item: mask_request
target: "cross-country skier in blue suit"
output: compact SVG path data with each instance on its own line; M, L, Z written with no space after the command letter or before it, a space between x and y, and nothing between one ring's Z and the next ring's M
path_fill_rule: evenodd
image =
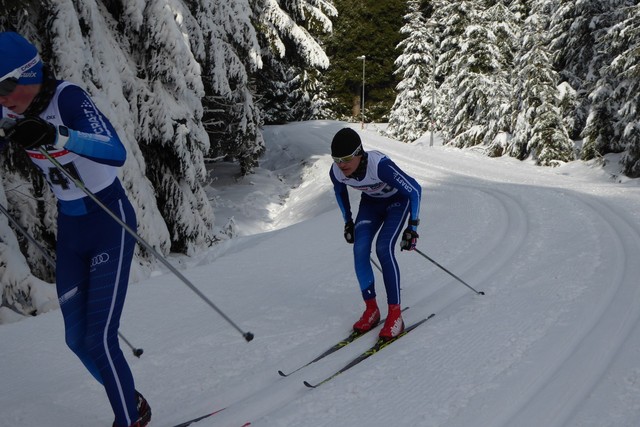
M119 346L118 328L128 285L129 273L136 241L112 218L39 151L42 147L126 224L134 230L137 225L135 212L117 177L117 168L125 163L126 151L109 120L100 112L86 91L71 83L55 79L49 67L43 64L36 48L18 33L2 32L0 37L0 92L1 118L16 122L3 128L4 139L23 148L36 166L40 169L58 200L56 259L56 284L59 301L64 320L66 342L90 372L104 387L114 413L116 427L144 427L149 423L151 411L145 399L135 389L131 370Z
M418 238L417 227L419 223L421 188L415 179L405 173L391 160L384 154L378 151L364 152L359 134L351 128L344 128L337 132L332 141L331 152L334 162L330 170L330 177L333 183L335 195L344 220L344 236L347 242L353 244L355 271L366 307L362 317L352 326L355 331L366 332L380 322L380 311L377 305L373 272L370 260L370 254L374 238L377 232L376 253L381 265L388 303L388 315L379 336L384 339L389 339L401 333L405 329L400 306L400 272L395 256L394 246L402 233L401 250L414 250ZM362 192L355 225L353 221L347 186ZM402 231L408 217L408 226Z

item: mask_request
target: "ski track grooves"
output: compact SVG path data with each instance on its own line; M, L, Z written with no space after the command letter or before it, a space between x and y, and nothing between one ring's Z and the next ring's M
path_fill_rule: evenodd
M522 203L504 191L490 191L479 185L445 184L454 191L481 193L488 204L501 213L496 221L500 226L498 233L493 230L485 247L486 251L482 257L471 257L472 263L465 265L454 265L450 268L462 277L468 272L475 272L472 285L478 290L484 290L481 286L490 285L492 276L511 262L514 256L525 242L528 230L527 215ZM314 391L307 390L302 383L302 378L313 382L317 378L322 378L345 362L359 354L371 344L370 339L363 338L329 356L322 363L314 364L286 378L280 377L274 368L274 380L230 404L225 411L210 419L216 425L223 426L235 421L246 421L243 416L250 416L249 421L255 421L273 414L296 399ZM436 267L432 266L425 268L437 270L434 277L443 285L436 288L427 289L414 300L405 302L410 308L410 317L414 320L433 312L437 315L430 323L434 324L440 317L453 316L466 305L472 304L478 299L491 297L489 292L484 296L473 297L473 293L463 285ZM279 405L269 407L260 403L263 399L271 402L278 401ZM447 359L433 361L445 367L447 363ZM376 361L370 360L362 363L363 368ZM442 264L448 265L447 259L442 259ZM351 373L344 373L345 378Z
M465 379L465 371L449 373L460 378L460 386L432 398L418 414L432 426L466 427L473 424L488 427L578 426L580 414L586 410L585 398L602 389L608 372L615 365L618 351L630 337L640 338L640 290L637 284L640 269L634 257L640 250L639 226L601 199L572 190L504 183L498 189L482 185L483 178L422 164L409 157L390 151L391 157L423 184L434 183L431 194L436 200L439 192L454 192L470 196L482 195L483 205L492 216L486 230L477 230L483 240L482 254L466 252L477 251L478 245L462 249L450 259L440 254L434 258L462 278L469 277L471 286L486 292L486 296L473 296L472 292L435 266L428 267L431 286L413 289L413 299L404 301L411 309L412 321L432 312L437 314L424 333L437 345L448 347L428 354L425 361L433 373L464 366L469 362L463 349L473 346L485 347L492 352L477 365L478 374ZM552 312L562 302L548 305L550 312L537 315L542 322L524 316L507 325L496 323L506 337L506 344L495 339L496 349L484 341L487 335L459 332L466 341L461 343L450 337L439 344L439 329L454 331L455 321L470 322L476 309L480 314L495 307L492 292L521 293L520 306L527 307L527 297L539 295L529 291L536 283L511 283L509 273L517 279L519 267L526 267L526 257L538 254L546 248L529 248L529 242L541 240L529 233L542 233L542 237L552 237L557 228L543 229L547 213L534 211L536 199L556 198L570 205L578 205L601 235L584 240L612 240L615 254L602 254L600 271L605 268L608 274L597 276L612 281L606 286L569 289L559 296L566 298L589 298L591 306L567 306L566 311ZM369 346L370 340L363 338L327 358L286 378L279 377L275 366L272 379L265 376L263 384L230 404L224 412L210 419L215 425L224 426L246 421L277 420L277 412L293 402L318 391L307 390L301 381L322 378ZM343 389L339 381L375 367L373 357L357 368L340 376L330 387ZM500 389L495 384L476 381L510 378L514 386ZM523 367L540 359L545 359L544 368L538 371ZM448 384L451 380L434 374L432 388L437 389L439 380ZM401 393L392 399L403 405ZM495 405L504 400L511 401L502 407ZM522 194L523 190L533 190L532 196ZM519 308L511 307L507 313L512 315ZM548 292L538 297L552 300ZM602 346L603 336L607 336L608 346ZM433 170L441 170L445 175L441 177ZM428 192L425 197L426 206L430 204ZM563 342L555 348L547 344ZM558 326L559 321L573 320Z
M575 416L581 402L602 380L619 350L633 331L638 325L640 318L640 290L637 283L640 271L635 255L640 252L639 244L640 238L637 228L602 202L581 196L580 201L600 217L610 236L617 240L617 252L610 257L620 262L611 270L617 273L611 284L611 292L602 299L602 305L593 309L597 314L583 330L575 333L581 338L571 347L566 349L567 355L559 360L555 369L548 372L538 386L528 397L525 404L520 411L504 422L502 426L564 426ZM600 345L603 335L608 335L609 346L604 347ZM584 353L593 355L587 362L578 363L585 360ZM563 396L563 399L550 400L548 396ZM626 305L625 311L619 309ZM611 336L611 330L617 332Z
M502 413L498 410L490 414L482 410L487 403L482 393L482 386L468 394L465 402L453 410L459 415L443 420L443 425L452 426L482 425L487 426L584 426L588 416L580 417L591 410L587 399L608 399L606 386L621 387L625 385L607 383L607 373L614 369L621 349L628 341L640 339L640 289L638 285L640 270L636 257L640 250L640 231L637 224L622 212L616 212L615 205L589 195L569 191L572 200L597 219L605 235L599 239L611 238L617 251L613 254L603 254L608 274L599 277L611 281L605 287L586 291L592 293L593 306L577 313L583 321L570 334L566 329L552 330L533 341L534 346L519 356L533 359L537 357L552 361L542 372L532 373L525 372L525 376L530 375L527 382L521 385L522 392L513 396L502 396L506 400L515 400L520 403L505 406L510 409ZM447 186L451 180L473 181L474 177L454 173L455 178L451 178L451 172L430 164L421 168L429 171L440 170L449 175L446 179L429 178L424 174L420 177ZM559 335L566 337L565 344L559 348L551 348L544 342L563 342L550 338ZM537 187L550 195L566 193L567 189L561 189ZM513 198L506 194L498 195L494 193L493 197L502 197L506 207ZM403 155L402 160L417 167L418 163ZM638 378L639 372L627 374L629 378ZM514 252L521 246L521 242L512 246ZM511 210L509 220L518 218ZM632 387L628 386L629 394L633 395ZM608 342L608 346L602 346L601 342ZM443 361L430 360L438 364ZM518 325L512 325L515 332ZM570 307L575 311L580 308Z

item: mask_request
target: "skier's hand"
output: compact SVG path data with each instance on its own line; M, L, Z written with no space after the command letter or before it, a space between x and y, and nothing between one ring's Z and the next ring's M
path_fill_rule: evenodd
M15 125L9 129L5 131L5 138L11 142L19 145L26 150L33 150L42 145L51 145L55 144L57 137L57 132L55 127L50 123L38 117L27 117L16 121Z
M415 230L410 226L405 229L402 236L401 245L400 243L401 250L405 250L410 251L415 249L419 236L416 230Z
M354 224L352 220L349 220L346 224L345 222L344 231L344 237L347 242L348 243L353 244L354 242Z

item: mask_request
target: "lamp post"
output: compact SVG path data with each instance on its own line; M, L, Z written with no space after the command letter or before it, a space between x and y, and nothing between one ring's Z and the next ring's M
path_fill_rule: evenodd
M365 79L365 69L366 57L367 56L363 55L358 57L355 59L361 60L363 61L362 72L362 85L361 106L361 128L364 129L365 113Z

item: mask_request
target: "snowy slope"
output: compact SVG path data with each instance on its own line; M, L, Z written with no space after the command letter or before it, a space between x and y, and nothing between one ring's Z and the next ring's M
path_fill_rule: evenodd
M343 124L335 122L308 122L265 128L268 152L256 174L236 181L234 168L220 164L211 173L218 183L210 191L220 227L231 215L241 235L193 258L170 258L201 290L244 329L256 334L249 344L183 284L160 268L151 278L131 285L120 332L145 352L138 360L126 349L140 391L149 399L153 410L152 427L165 427L224 407L228 408L196 425L234 427L251 420L252 426L445 426L449 427L548 426L636 426L640 424L640 193L638 181L616 179L597 166L573 163L552 170L509 159L490 159L480 154L422 143L402 144L377 135L374 125L362 132L366 148L384 151L424 186L419 248L486 295L478 296L416 253L397 252L402 269L403 304L410 307L405 316L407 323L436 312L428 323L356 367L312 391L302 381L319 382L371 344L375 336L364 338L327 358L284 379L276 371L295 369L347 334L363 307L352 267L351 247L343 241L341 220L328 180L330 138ZM0 426L108 426L113 421L103 392L64 345L61 314L57 311L0 327L3 393L0 397ZM384 303L384 289L378 284L379 301Z

